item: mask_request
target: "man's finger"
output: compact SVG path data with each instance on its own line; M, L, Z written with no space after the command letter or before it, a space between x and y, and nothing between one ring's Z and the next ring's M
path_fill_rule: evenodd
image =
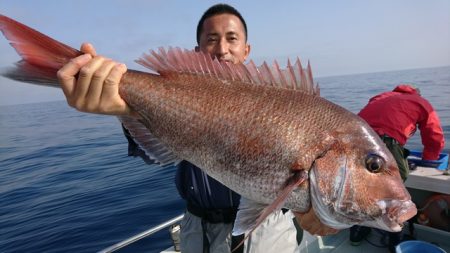
M105 60L105 58L100 56L96 56L90 61L82 67L79 73L74 92L73 97L75 100L75 108L83 111L87 109L86 107L90 107L94 105L99 103L99 101L86 101L86 96L89 89L92 83L95 85L103 85L96 79L100 79L103 77L94 76L97 70L101 67Z
M89 111L94 110L102 110L102 108L96 107L102 102L100 101L101 97L105 79L108 77L112 69L116 64L113 60L105 60L99 68L95 72L92 77L86 96L86 101L90 101L90 102L85 109Z
M127 70L127 69L126 65L122 64L116 64L111 70L108 76L105 80L102 92L101 99L102 102L110 101L111 100L116 101L118 108L114 108L122 111L123 110L128 109L128 107L125 102L120 97L119 92L118 94L119 88L119 84L121 79L123 75ZM121 112L124 113L126 112Z
M78 73L80 71L81 67L88 63L92 58L92 56L88 54L85 54L72 59L60 69L57 73L57 77L59 81L65 95L68 100L72 98L76 85L76 81L75 77Z
M94 58L97 54L96 55L96 51L92 44L88 43L86 43L86 42L82 44L80 50L81 51L84 53L92 55Z

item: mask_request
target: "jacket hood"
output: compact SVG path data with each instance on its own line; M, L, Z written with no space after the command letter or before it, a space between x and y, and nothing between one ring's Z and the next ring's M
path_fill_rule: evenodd
M420 95L420 93L419 89L409 84L401 84L397 86L392 90L395 92L403 93L408 94L415 94Z

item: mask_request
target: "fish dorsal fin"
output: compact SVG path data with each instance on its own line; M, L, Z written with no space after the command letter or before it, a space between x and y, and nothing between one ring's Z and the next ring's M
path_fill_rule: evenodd
M176 165L179 161L178 157L174 155L170 149L168 148L149 132L145 125L137 119L131 117L121 116L118 117L122 124L128 131L130 136L136 143L145 153L149 161L153 163L158 164L163 167L170 165Z
M320 95L319 86L314 84L310 63L304 69L298 57L293 66L289 60L285 69L281 69L276 59L273 63L271 68L265 61L261 66L257 67L253 61L246 64L234 64L227 62L221 62L215 58L214 59L208 54L185 49L169 47L167 51L164 47L159 47L158 52L152 49L148 54L144 54L141 58L135 61L145 67L157 72L163 76L174 72L207 75L226 80L238 81L260 85L266 85L291 89L299 90L307 94Z

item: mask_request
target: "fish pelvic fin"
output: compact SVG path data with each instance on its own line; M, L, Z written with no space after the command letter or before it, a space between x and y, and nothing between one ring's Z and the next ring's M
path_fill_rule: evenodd
M165 145L161 143L159 139L149 132L148 128L136 118L123 116L119 116L118 118L122 125L127 131L125 134L128 138L132 138L142 151L144 151L146 156L144 160L147 163L160 165L161 167L165 167L178 164L181 160Z
M147 54L143 54L136 62L149 69L157 72L162 75L170 75L170 73L185 73L212 76L216 78L228 81L238 81L260 85L265 85L297 90L313 95L320 95L320 90L318 84L314 84L310 63L308 62L307 68L303 68L299 58L297 58L293 66L289 59L285 69L281 69L276 59L270 67L265 61L261 66L257 67L253 61L246 64L236 64L220 61L216 58L212 58L209 54L192 50L183 49L176 47L169 47L167 50L161 46L158 51L152 50Z
M83 54L81 52L73 48L55 40L25 25L3 15L0 15L0 30L9 41L12 46L23 59L18 62L14 68L7 69L3 71L2 75L10 79L37 84L59 87L56 72L71 59Z
M323 236L328 235L335 234L340 231L338 230L328 226L322 223L320 219L316 214L313 208L310 208L308 212L302 213L293 211L293 213L298 223L302 228L303 229L309 232L310 234L315 235Z
M293 176L288 179L284 187L277 197L274 202L269 205L258 203L248 199L244 197L241 197L239 208L233 229L232 235L240 235L246 232L245 238L234 248L236 249L241 246L244 242L259 225L271 214L274 210L281 209L289 195L293 190L306 180L308 179L308 173L304 170L294 172Z

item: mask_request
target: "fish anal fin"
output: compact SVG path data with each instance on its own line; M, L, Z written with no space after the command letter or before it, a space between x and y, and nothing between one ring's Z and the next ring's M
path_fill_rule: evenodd
M251 234L270 214L276 210L281 209L285 202L291 192L306 180L308 179L308 175L305 170L301 170L294 173L286 182L283 188L275 200L269 205L258 203L243 197L241 197L241 200L235 223L233 230L233 235L238 235L246 233L245 238L237 245L233 251L241 246L244 242Z

